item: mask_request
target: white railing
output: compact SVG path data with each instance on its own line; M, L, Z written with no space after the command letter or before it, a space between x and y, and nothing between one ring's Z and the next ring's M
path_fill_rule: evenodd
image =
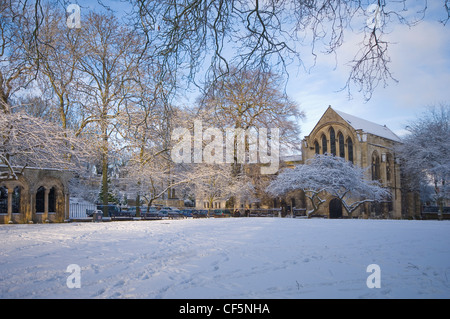
M83 218L88 218L87 212L91 212L96 210L96 205L94 204L86 204L74 203L70 203L69 206L69 217L70 219Z

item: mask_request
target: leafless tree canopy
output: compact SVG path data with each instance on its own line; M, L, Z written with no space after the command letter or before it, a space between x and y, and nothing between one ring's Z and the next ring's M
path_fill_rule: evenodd
M119 13L132 28L145 36L141 49L148 51L159 71L160 79L175 85L183 80L199 85L204 81L215 81L234 66L240 69L255 69L287 75L287 67L291 64L302 67L305 56L336 53L344 41L344 33L348 28L361 34L360 46L355 49L354 59L350 62L351 68L345 88L354 86L369 98L377 86L386 85L394 78L389 69L389 43L385 36L396 23L413 26L424 18L428 8L427 0L374 1L348 0L333 1L325 0L189 0L129 0L123 2L124 12ZM24 85L27 81L18 77L25 77L25 72L30 66L29 54L35 53L33 63L40 66L39 54L43 49L42 44L52 46L41 29L47 19L45 6L49 1L10 0L0 2L0 23L1 43L0 58L15 66L8 72L0 71L1 96L3 105L12 92L11 81L19 81ZM450 1L441 0L443 14L440 19L445 26L450 18ZM70 1L54 0L51 5L65 10ZM98 1L98 7L112 10L102 1ZM14 51L13 56L7 54Z
M238 128L246 130L252 128L279 128L282 146L293 149L300 145L300 127L299 123L304 117L304 113L300 110L300 106L285 94L281 77L271 72L265 72L257 70L246 70L230 66L229 71L212 85L207 86L205 93L199 100L199 111L209 114L209 122L221 128Z
M315 56L322 51L334 54L344 41L344 31L350 27L361 33L360 46L350 64L352 68L346 84L348 90L353 84L369 98L376 87L381 84L386 85L393 79L389 66L388 43L385 36L393 24L400 23L412 26L422 20L427 9L427 0L419 4L410 0L394 1L372 1L350 0L333 1L323 0L267 0L263 1L231 0L205 0L179 1L131 0L136 26L142 29L147 36L149 46L161 65L162 73L177 76L183 66L187 71L186 76L194 83L198 74L206 74L206 80L212 81L216 80L229 71L232 64L240 69L255 69L287 75L287 66L292 63L298 66L303 66L303 57L308 54ZM442 21L445 25L450 18L449 1L445 0L442 5L446 15Z

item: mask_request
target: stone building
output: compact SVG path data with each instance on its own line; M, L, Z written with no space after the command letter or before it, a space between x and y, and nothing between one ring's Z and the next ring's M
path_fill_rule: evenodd
M69 171L51 169L25 168L22 173L18 174L18 180L0 180L0 223L29 223L62 222L68 218L69 210L69 195L68 182L72 175ZM0 171L6 171L7 167L0 167Z
M382 203L362 205L352 216L365 218L381 217L390 218L401 218L418 217L420 213L420 203L419 196L408 192L402 189L402 183L401 168L394 150L395 145L401 142L400 138L384 125L380 125L334 109L329 106L309 135L304 137L302 148L302 163L318 154L331 154L342 157L360 167L367 168L367 178L380 181L384 188L388 188L391 194L391 199ZM319 214L333 218L345 217L346 213L338 199L328 198L327 202L321 207ZM306 203L300 191L295 194L286 196L285 201Z

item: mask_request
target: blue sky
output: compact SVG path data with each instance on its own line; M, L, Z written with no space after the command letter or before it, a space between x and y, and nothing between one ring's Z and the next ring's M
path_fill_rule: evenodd
M349 100L347 90L339 91L345 84L351 68L345 65L351 60L358 50L357 44L362 38L361 34L346 32L344 40L344 44L337 52L337 65L335 56L319 55L315 66L308 72L292 72L287 91L290 97L299 103L301 108L306 114L306 120L301 123L302 129L302 136L309 134L329 105L337 109L379 124L385 125L401 137L406 133L404 128L407 123L417 118L428 106L443 103L450 103L450 21L446 27L437 21L439 17L444 17L434 12L445 13L442 8L431 4L441 5L440 1L433 0L429 6L429 16L419 24L411 28L400 24L393 26L391 31L386 38L390 42L389 53L391 60L390 69L394 77L399 82L390 81L387 87L380 86L374 91L371 99L367 103L362 93L358 92L355 86L352 90L352 99Z
M416 118L430 105L442 103L450 103L450 20L446 26L437 21L446 17L442 1L430 0L427 4L427 15L422 22L411 28L405 25L393 23L384 39L390 42L388 55L391 59L390 70L398 82L390 81L387 87L380 86L374 91L371 99L367 103L362 93L358 92L356 87L352 87L352 99L349 99L347 90L340 91L345 84L350 71L347 63L352 60L358 50L357 44L362 40L361 26L345 33L343 46L337 50L337 55L318 55L315 65L309 53L311 49L305 44L302 58L306 68L299 69L294 66L289 69L290 77L287 87L287 94L299 104L307 118L300 124L302 129L301 137L309 134L326 109L330 105L338 110L387 126L400 137L405 134L405 125ZM102 2L119 11L124 6L124 2L116 1ZM405 15L410 15L424 5L420 2L413 2L418 8L410 7ZM87 7L98 6L96 2L81 1L75 1Z

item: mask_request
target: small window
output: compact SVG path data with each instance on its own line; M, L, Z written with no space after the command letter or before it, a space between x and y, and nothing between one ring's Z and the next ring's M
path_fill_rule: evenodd
M56 192L55 187L52 187L49 192L48 197L48 212L52 212L52 213L56 212Z
M345 158L345 153L344 142L344 138L342 133L340 131L338 134L339 151L339 155L341 158Z
M375 151L372 156L372 180L379 180L380 178L380 159L377 152Z
M325 135L322 135L322 154L326 154L327 152L327 140Z
M336 145L335 132L333 128L331 126L330 131L330 151L332 155L336 156Z
M45 188L41 186L42 187L39 187L36 193L36 204L35 202L36 213L43 213L45 210Z
M15 214L19 214L20 212L20 208L21 192L21 188L20 186L16 186L14 189L14 191L12 197L12 213Z
M318 142L316 141L314 142L315 154L320 154L320 147Z
M347 147L348 157L348 161L351 161L349 162L354 163L353 148L353 143L351 138L349 137L347 140Z
M0 213L4 214L8 213L8 190L7 188L3 186L4 187L0 187Z
M387 154L386 159L386 179L387 181L391 181L392 175L392 156L389 154Z

